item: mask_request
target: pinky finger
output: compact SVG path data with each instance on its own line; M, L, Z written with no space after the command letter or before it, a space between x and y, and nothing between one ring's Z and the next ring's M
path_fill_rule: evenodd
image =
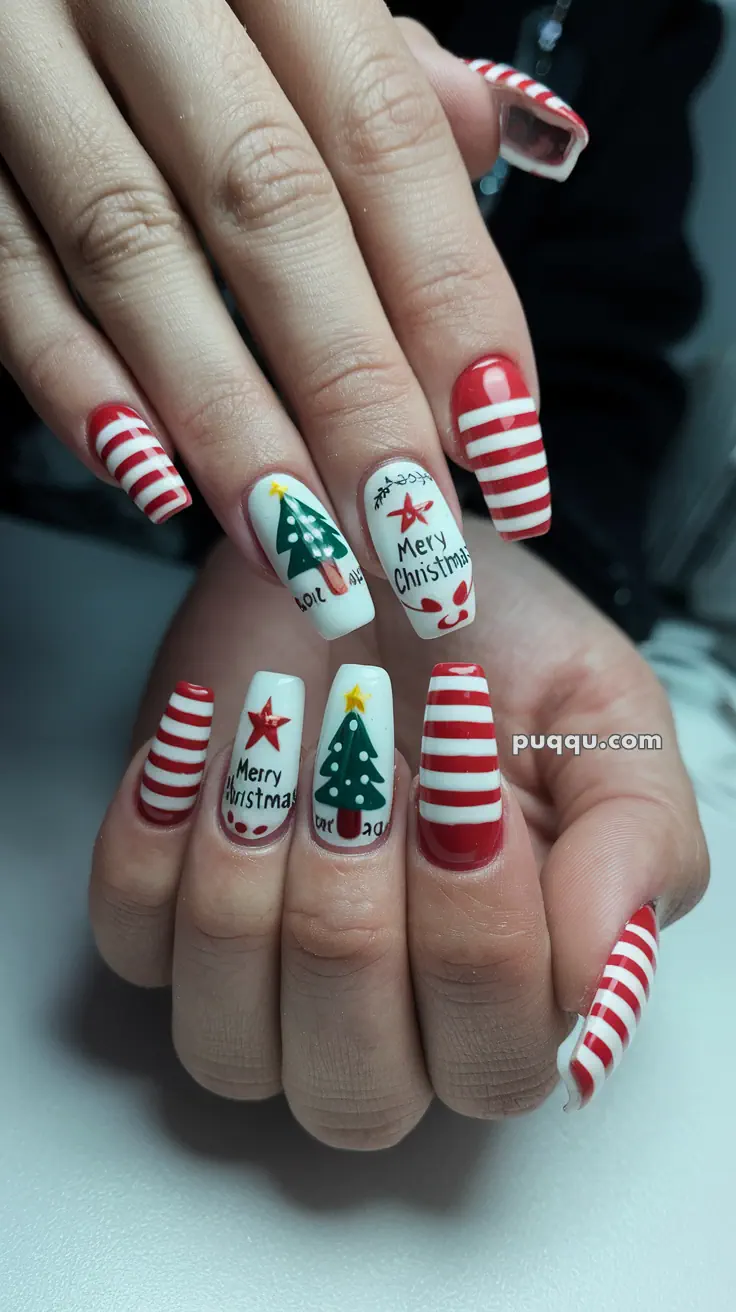
M160 523L192 504L190 494L158 435L148 406L113 347L79 310L49 247L0 164L0 363L6 367L40 417L92 472L106 481L115 480L153 523Z

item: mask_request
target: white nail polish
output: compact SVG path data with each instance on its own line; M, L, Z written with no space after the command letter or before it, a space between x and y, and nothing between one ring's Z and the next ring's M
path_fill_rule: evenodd
M222 818L227 831L237 838L246 841L263 840L281 828L296 802L296 791L299 772L305 697L304 684L300 678L267 671L258 671L254 676L248 689L236 736L221 803Z
M381 467L367 481L364 494L366 518L373 543L388 580L417 634L424 639L436 638L472 623L475 617L475 598L471 557L458 525L441 491L432 476L414 461L402 460Z
M288 474L276 473L261 479L250 493L248 508L255 532L276 573L291 592L300 610L309 616L320 634L329 641L363 627L374 619L375 612L373 602L358 561L330 515L316 496L302 483Z
M392 689L389 677L384 668L346 663L340 668L333 682L326 707L315 762L313 790L313 814L316 837L325 845L349 849L364 847L376 842L387 830L392 810L394 777L394 726Z

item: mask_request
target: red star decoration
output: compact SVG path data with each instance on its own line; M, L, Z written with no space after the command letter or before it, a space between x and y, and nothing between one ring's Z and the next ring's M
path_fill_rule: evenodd
M278 737L278 729L291 721L288 717L279 717L273 713L271 696L269 698L260 712L247 711L253 727L253 729L246 745L246 750L250 749L264 737L278 751L280 747Z
M433 501L428 501L415 506L412 501L410 493L406 493L402 508L388 513L387 517L402 516L400 532L405 533L417 521L426 525L427 521L424 515L433 505Z

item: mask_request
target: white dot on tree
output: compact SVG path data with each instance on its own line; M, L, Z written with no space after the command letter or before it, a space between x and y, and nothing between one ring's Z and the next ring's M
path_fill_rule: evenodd
M363 804L364 800L364 796L362 795L356 795L355 800L356 804L360 806L361 805Z
M331 770L333 771L337 771L339 767L337 762L333 762L331 765Z
M313 515L308 515L306 516L305 517L305 522L311 524L315 523L315 516Z
M336 752L340 752L342 749L342 744L338 742L339 743L335 743L333 750Z
M360 761L364 761L368 760L368 754L366 750L360 752L359 757Z
M288 539L287 539L289 543L294 543L298 541L298 535L295 533L291 533L293 534L288 535Z
M322 555L321 549L317 548L312 548L312 555L315 559L319 559Z
M295 525L295 520L294 516L288 516L287 519L287 524L291 525Z
M369 781L369 777L367 774L363 774L360 778L360 782L363 784L367 784Z
M350 787L352 782L350 779L346 779L345 781L345 785L349 787L349 785Z
M323 554L327 559L333 555L333 547L326 547Z
M357 720L353 719L348 722L348 729L351 731L355 731L358 726Z
M314 539L313 535L309 533L305 533L304 538L305 542L312 542Z
M336 788L330 788L329 791L329 795L335 797L338 795L338 789Z

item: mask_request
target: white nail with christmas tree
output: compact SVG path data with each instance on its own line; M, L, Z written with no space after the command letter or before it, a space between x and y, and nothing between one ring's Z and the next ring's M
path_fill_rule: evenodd
M371 623L375 614L373 601L356 557L323 504L305 485L291 475L278 473L262 478L251 491L248 504L252 525L264 550L280 579L290 590L300 610L308 615L321 635L330 641Z
M414 461L400 460L382 466L367 480L364 493L366 519L373 543L388 580L414 629L422 639L433 639L471 624L475 617L475 598L472 561L460 529L443 494L432 475Z
M230 835L245 842L265 840L282 827L295 806L299 771L305 696L304 684L300 678L268 671L257 671L249 686L236 736L221 803L223 824Z
M315 762L313 790L313 819L316 836L324 844L345 849L355 849L372 845L386 833L392 811L394 779L394 730L392 689L389 677L384 668L346 663L341 667L333 682L325 711Z

